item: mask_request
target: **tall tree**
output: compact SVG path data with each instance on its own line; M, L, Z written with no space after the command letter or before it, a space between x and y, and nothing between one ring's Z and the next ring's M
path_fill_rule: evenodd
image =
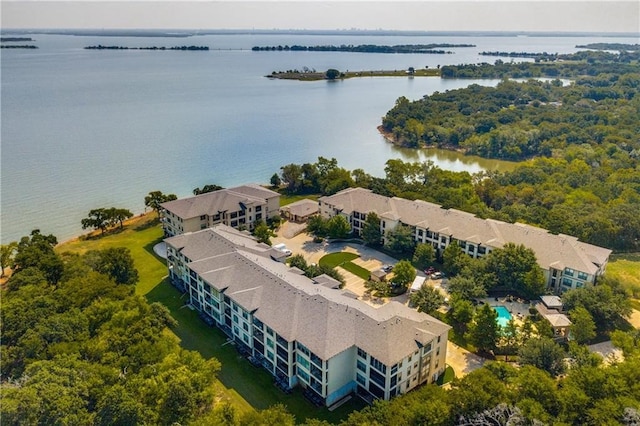
M320 215L317 215L310 217L307 223L307 231L315 236L319 237L323 237L327 236L328 232L328 221Z
M519 360L521 364L532 365L542 370L546 371L554 377L564 372L565 368L564 361L565 353L561 346L556 343L551 339L546 337L529 339L519 350Z
M385 234L385 247L394 252L400 254L409 254L414 252L415 240L411 228L402 224L398 224L393 230L388 230Z
M177 196L174 194L165 194L160 191L152 191L145 197L144 202L145 206L150 208L159 213L160 209L160 205L165 202L176 200Z
M302 169L300 165L292 163L281 167L282 182L286 185L287 190L291 193L295 193L299 189L302 184Z
M193 189L193 194L196 195L217 191L225 188L216 184L207 184L202 187L202 188L196 187L198 188Z
M255 226L253 231L253 235L257 238L258 242L261 242L270 245L272 245L270 238L276 235L273 232L265 222L259 221Z
M543 276L537 263L535 254L532 249L527 248L523 245L517 245L513 243L508 243L502 248L493 250L486 258L486 270L493 274L497 286L516 291L527 297L532 298L544 293L544 285Z
M497 322L497 312L487 304L483 304L476 312L474 322L471 327L469 333L470 339L480 352L490 353L495 351L499 335L499 326Z
M415 248L413 256L413 263L417 265L418 268L422 269L426 267L434 261L435 257L435 251L432 245L422 243L418 243Z
M17 249L18 243L14 241L7 244L0 245L0 277L5 277L5 268L9 267L12 263Z
M110 223L110 218L109 214L105 208L98 208L90 210L87 217L81 220L82 229L92 228L96 230L100 229L103 235Z
M378 216L375 212L368 212L364 224L362 227L361 236L365 244L373 246L377 246L381 244L382 234L380 228L380 220Z
M464 274L461 274L448 280L448 289L451 294L454 294L465 300L472 300L486 297L487 293L483 285L477 282L474 278L465 276Z
M124 247L113 247L105 249L86 253L85 258L88 265L96 271L107 275L113 279L117 284L134 284L138 282L139 276L129 249Z
M443 262L443 267L444 271L453 276L457 275L467 266L471 263L471 259L468 255L464 253L460 247L457 242L453 242L444 249L442 256Z
M277 188L276 189L280 187L282 183L282 181L278 173L275 173L271 176L270 181L270 182L273 188Z
M423 285L419 290L410 296L410 301L413 306L417 307L419 312L423 312L432 316L437 311L444 302L444 296L436 289L428 285Z
M133 213L130 210L122 208L117 208L113 207L108 209L107 210L107 216L109 220L111 226L118 224L121 229L123 228L123 222L127 219L133 217Z
M593 339L596 335L596 325L591 315L588 310L581 306L578 306L569 312L569 316L572 322L571 333L577 343L584 344Z
M329 219L327 223L327 228L328 236L332 238L344 238L348 237L351 230L350 225L346 218L342 215L336 215Z
M393 268L393 276L392 281L398 285L406 287L410 285L414 280L417 274L415 269L411 263L407 260L400 260Z

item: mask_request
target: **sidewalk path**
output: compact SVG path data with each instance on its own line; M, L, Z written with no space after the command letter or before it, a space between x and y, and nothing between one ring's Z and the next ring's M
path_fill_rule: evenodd
M486 359L472 353L450 341L447 342L447 354L446 361L453 369L455 373L455 377L458 378L462 377L471 372L482 367L486 361Z

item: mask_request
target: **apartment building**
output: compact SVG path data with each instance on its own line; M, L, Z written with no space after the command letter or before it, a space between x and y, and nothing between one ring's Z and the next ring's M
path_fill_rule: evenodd
M319 198L319 206L321 215L326 218L341 214L348 220L354 232L359 235L370 212L375 212L381 219L380 227L383 234L401 224L411 227L416 242L431 244L436 250L442 250L455 241L465 253L475 258L484 256L496 248L501 248L507 243L521 244L535 252L539 265L543 270L548 287L557 293L595 283L598 277L604 273L611 250L578 241L576 237L560 234L552 234L544 229L520 223L513 224L491 219L481 219L469 213L453 209L444 209L439 205L419 200L414 201L395 197L388 197L376 194L364 188L349 188L330 196Z
M421 384L434 382L445 369L447 335L450 327L432 317L393 301L377 308L356 299L352 293L339 289L330 277L307 278L297 269L275 260L276 250L257 241L246 233L219 224L201 231L189 232L166 239L168 268L172 283L182 291L188 293L190 303L210 325L218 327L234 341L237 349L273 375L277 384L286 390L300 385L310 398L329 407L354 391L369 398L389 398L406 392Z
M252 229L257 221L265 221L279 213L280 194L255 184L249 184L231 188L225 189L167 202L162 204L161 218L166 236L173 236L188 232L194 232L221 223L237 229L241 228Z

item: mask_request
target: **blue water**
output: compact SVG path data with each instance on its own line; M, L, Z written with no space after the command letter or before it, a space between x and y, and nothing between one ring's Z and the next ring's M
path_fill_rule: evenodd
M1 218L0 239L5 243L27 234L36 227L63 240L81 233L80 221L91 208L116 206L142 213L144 196L152 189L187 197L195 187L210 183L228 186L251 182L266 182L283 164L314 162L320 156L337 158L340 165L349 169L361 168L380 177L389 158L417 161L431 160L443 168L475 172L488 168L499 168L504 164L437 151L402 150L385 142L375 128L400 95L416 100L429 93L467 86L473 82L494 86L495 80L443 80L436 78L364 78L332 83L271 80L264 77L274 71L298 68L354 70L395 69L462 63L492 62L496 59L477 55L485 50L573 52L576 44L602 41L635 42L621 38L545 37L434 37L267 35L212 35L181 39L165 38L34 35L36 50L4 49L1 54ZM253 45L301 44L420 44L441 43L475 43L478 47L454 49L453 55L397 55L324 52L251 52ZM208 45L212 50L207 52L99 51L86 50L82 47L95 44L137 46Z
M498 314L498 316L497 321L500 326L500 327L505 328L510 320L512 319L512 315L511 314L505 306L498 305L500 306L492 306L492 307Z

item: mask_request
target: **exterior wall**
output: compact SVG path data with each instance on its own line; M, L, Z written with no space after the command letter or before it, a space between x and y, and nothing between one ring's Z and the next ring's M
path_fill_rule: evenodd
M191 260L167 244L167 263L172 284L188 295L190 304L199 312L202 319L210 325L218 327L236 342L236 349L267 370L275 377L278 384L285 388L300 386L317 396L317 400L329 406L361 387L363 391L378 398L387 399L434 380L434 374L444 371L446 351L447 332L442 335L439 346L434 342L410 354L397 364L392 366L383 364L370 355L354 346L325 361L307 348L302 342L288 341L225 293L223 288L220 292L213 284L206 281L188 267Z
M356 355L356 346L340 353L328 360L329 372L327 391L327 405L331 405L342 398L355 390L356 386L354 370Z
M275 197L268 198L266 204L266 217L263 217L263 220L265 220L279 214L280 205L280 201L279 196L273 196Z
M442 234L426 228L412 227L415 241L432 245L437 250L442 251L453 241L457 241L463 252L473 258L480 258L485 256L495 249L494 247L457 239L451 235ZM579 288L595 283L597 276L565 268L558 276L554 277L552 266L542 267L547 287L559 293L572 289ZM340 213L347 218L354 232L360 234L364 221L362 217L366 218L366 214L355 211L349 214L340 211L333 206L325 202L320 202L321 215L327 219ZM386 218L381 218L381 231L385 242L385 234L394 229L403 222ZM603 274L607 264L600 266L598 275Z

